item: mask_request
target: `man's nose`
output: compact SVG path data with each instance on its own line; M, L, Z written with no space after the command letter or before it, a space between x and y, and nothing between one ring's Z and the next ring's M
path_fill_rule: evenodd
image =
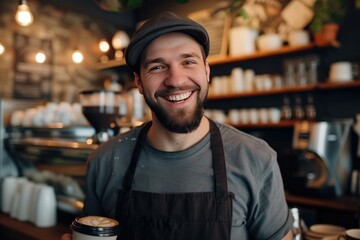
M181 67L175 66L170 66L168 70L168 74L164 82L166 86L181 86L183 82L185 82L187 78L185 72Z

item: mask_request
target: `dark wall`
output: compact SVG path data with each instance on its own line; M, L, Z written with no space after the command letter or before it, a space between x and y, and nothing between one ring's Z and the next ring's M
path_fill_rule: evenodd
M341 61L347 61L360 62L360 8L355 8L355 0L345 0L347 9L347 12L343 21L340 27L340 30L338 35L338 39L341 45L339 48L330 48L323 53L322 60L324 64L323 72L322 73L324 77L328 77L329 68L330 64L334 62Z

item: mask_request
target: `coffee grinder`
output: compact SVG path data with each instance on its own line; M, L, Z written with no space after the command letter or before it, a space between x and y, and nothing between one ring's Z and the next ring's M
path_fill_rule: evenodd
M120 127L116 123L117 118L123 117L127 115L127 99L126 95L121 93L117 91L103 90L88 90L80 92L80 102L82 106L82 111L84 115L90 124L95 130L95 135L86 142L89 144L99 144L108 140L112 136L118 133Z

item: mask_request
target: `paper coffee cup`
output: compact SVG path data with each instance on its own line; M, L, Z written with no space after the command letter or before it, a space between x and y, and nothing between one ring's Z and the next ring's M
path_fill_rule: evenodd
M119 224L116 220L109 218L98 216L85 216L87 217L76 218L72 223L70 227L72 231L72 240L116 240L117 236L119 232Z

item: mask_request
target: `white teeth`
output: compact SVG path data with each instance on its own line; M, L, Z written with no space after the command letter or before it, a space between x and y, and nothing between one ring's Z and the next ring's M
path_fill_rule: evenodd
M173 101L181 101L187 99L189 96L190 98L191 92L186 92L188 93L183 93L178 95L174 95L168 96L168 100Z

